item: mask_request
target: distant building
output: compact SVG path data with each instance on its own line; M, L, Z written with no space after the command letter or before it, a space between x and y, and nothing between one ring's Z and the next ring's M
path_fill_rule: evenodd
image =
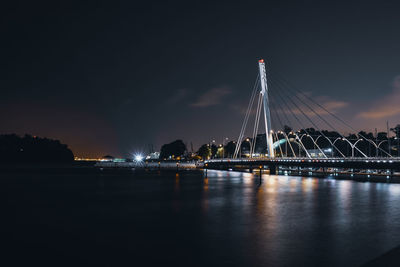
M332 148L321 148L321 150L317 149L309 149L307 150L308 152L312 158L322 158L324 157L324 153L327 157L333 157L334 155ZM322 153L321 151L322 149Z
M154 152L152 153L151 153L147 156L146 157L147 160L155 160L159 159L160 155L160 152Z

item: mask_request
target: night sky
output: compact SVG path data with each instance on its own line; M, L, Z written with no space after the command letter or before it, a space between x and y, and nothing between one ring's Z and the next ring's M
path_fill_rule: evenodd
M400 1L307 1L265 1L259 2L241 1L237 4L230 1L218 2L129 1L124 2L114 1L63 1L63 3L35 1L11 1L1 5L1 26L0 133L29 134L58 139L69 145L77 156L93 157L106 155L126 156L137 151L147 151L151 143L157 151L163 143L181 139L195 147L214 139L220 143L224 137L237 138L258 69L258 59L265 58L268 69L276 72L360 130L385 129L387 119L392 126L400 122Z

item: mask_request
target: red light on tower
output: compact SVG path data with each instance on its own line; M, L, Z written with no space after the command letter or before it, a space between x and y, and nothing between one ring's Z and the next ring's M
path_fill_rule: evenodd
M264 61L265 60L261 59L260 58L259 63L264 63Z

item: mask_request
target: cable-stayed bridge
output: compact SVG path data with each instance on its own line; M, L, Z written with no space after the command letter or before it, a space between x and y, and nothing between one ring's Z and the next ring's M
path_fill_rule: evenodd
M298 89L279 75L267 74L264 60L258 60L259 71L251 93L250 100L245 115L233 155L229 158L209 159L205 163L208 168L224 169L245 168L252 169L256 168L267 169L272 173L293 168L309 170L314 170L318 169L322 171L333 170L352 173L363 170L368 173L381 174L389 177L400 171L399 128L395 133L397 137L390 137L390 130L388 126L387 131L373 134L357 130L347 122L310 95ZM246 137L250 127L251 137ZM352 134L343 134L344 129Z

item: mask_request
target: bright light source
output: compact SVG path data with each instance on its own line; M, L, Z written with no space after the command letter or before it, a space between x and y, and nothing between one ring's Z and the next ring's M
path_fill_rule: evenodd
M143 156L139 154L135 155L135 159L138 163L139 162L143 160Z

